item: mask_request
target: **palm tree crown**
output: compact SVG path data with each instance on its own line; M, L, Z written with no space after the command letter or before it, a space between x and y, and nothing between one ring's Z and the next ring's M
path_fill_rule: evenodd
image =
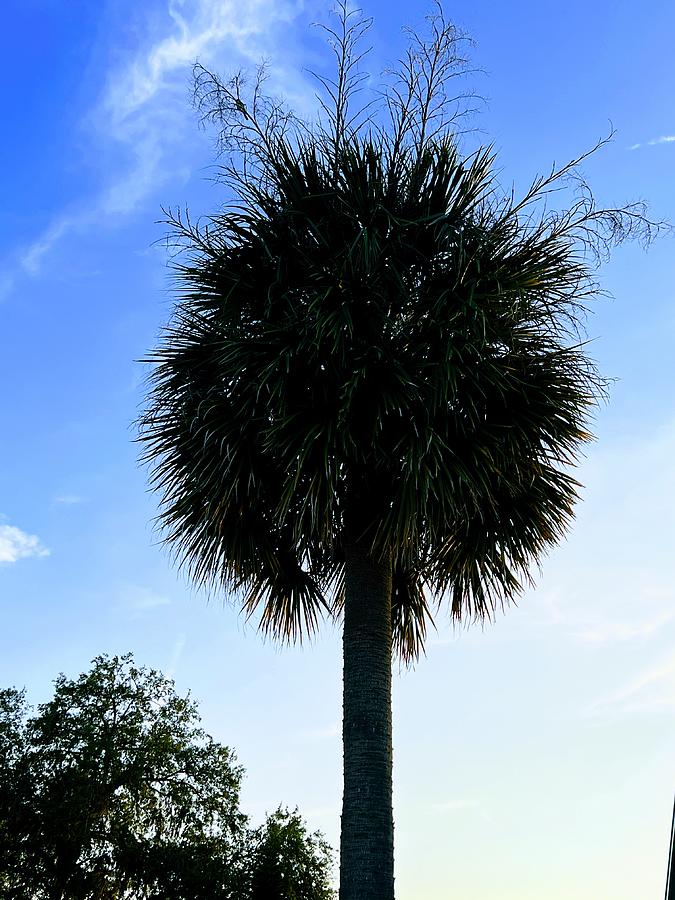
M578 486L567 470L588 435L587 420L602 384L577 337L579 306L594 287L579 238L589 211L524 219L551 181L540 179L520 204L496 194L489 149L462 160L451 138L439 139L417 152L380 143L372 133L346 141L336 156L321 140L278 143L273 184L242 187L242 204L213 218L203 229L176 215L172 223L188 241L189 258L178 266L180 297L172 322L152 358L154 387L142 434L162 498L162 518L169 539L198 581L216 580L242 590L247 611L262 607L262 626L277 635L298 635L315 627L320 611L340 609L344 531L357 530L376 550L393 556L393 640L405 659L414 656L422 645L432 597L449 596L453 615L483 616L520 591L529 566L561 535L570 519Z

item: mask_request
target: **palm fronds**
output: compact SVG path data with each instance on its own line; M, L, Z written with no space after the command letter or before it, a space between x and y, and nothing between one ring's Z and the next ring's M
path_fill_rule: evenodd
M196 581L239 592L248 615L259 610L262 627L290 640L313 631L323 610L339 614L345 536L358 509L359 538L394 559L393 620L395 647L406 661L419 655L436 599L447 596L454 618L483 618L518 595L531 570L568 527L579 487L569 473L590 435L591 414L606 388L583 344L583 316L598 291L594 265L608 244L639 234L649 238L654 228L639 205L600 211L583 184L562 212L550 211L550 194L576 173L579 160L536 180L520 201L498 190L491 147L464 158L448 129L435 133L433 105L425 122L394 99L399 132L346 126L346 105L329 120L342 134L298 127L255 89L252 107L242 101L239 83L210 80L201 74L204 96L244 140L243 170L234 170L239 201L201 226L178 214L167 215L172 234L184 251L174 265L178 303L151 361L154 367L140 437L160 501L159 520L168 543ZM435 42L449 49L450 33L436 20ZM356 74L352 66L335 89L349 91ZM417 46L414 66L431 49ZM254 160L259 176L246 177Z

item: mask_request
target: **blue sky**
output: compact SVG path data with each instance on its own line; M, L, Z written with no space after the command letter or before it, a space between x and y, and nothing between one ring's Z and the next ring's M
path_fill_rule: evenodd
M0 382L3 386L0 455L0 685L25 685L34 703L46 698L57 671L76 676L96 653L134 651L139 662L160 668L200 702L206 730L235 748L247 772L245 806L256 820L280 802L295 805L337 845L340 796L340 633L329 625L309 647L281 650L260 639L221 599L198 596L176 574L152 531L153 502L136 461L132 423L142 401L143 357L169 313L171 301L160 206L189 204L194 213L211 211L224 199L209 179L214 137L198 129L189 102L189 69L195 57L225 72L270 58L273 85L302 109L311 108L312 88L302 67L320 65L321 46L308 24L325 17L326 5L315 0L252 0L247 4L206 0L68 0L4 0L0 47L4 139L0 143ZM440 900L454 891L465 900L598 900L645 900L662 896L675 774L675 410L672 349L675 338L675 267L672 238L645 252L633 245L618 249L600 277L613 298L599 301L589 323L593 354L606 374L617 379L596 423L597 439L580 471L586 489L574 530L546 562L533 590L494 624L455 632L442 617L421 664L394 680L398 900ZM657 217L675 217L674 7L664 0L554 4L516 0L508 4L460 0L446 11L475 37L474 62L486 71L476 85L489 101L476 123L499 151L500 181L517 186L588 149L614 125L617 136L584 167L601 204L646 198ZM374 70L395 58L401 45L400 25L420 19L426 5L377 0L365 7L374 16Z

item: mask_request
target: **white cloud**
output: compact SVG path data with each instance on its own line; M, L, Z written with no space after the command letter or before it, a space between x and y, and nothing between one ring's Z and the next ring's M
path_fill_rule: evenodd
M0 563L14 563L24 558L49 556L49 550L44 546L36 535L29 534L14 526L0 523Z
M265 58L288 60L288 49L281 36L281 28L299 14L302 4L286 0L248 0L244 3L229 0L169 0L161 27L149 32L108 74L102 94L90 115L92 144L105 162L103 182L96 198L79 198L80 206L55 218L40 237L22 253L21 264L31 276L38 273L47 254L65 235L83 229L102 217L132 214L156 190L167 182L185 182L195 165L204 165L195 159L195 118L189 102L190 70L196 58L224 73L257 65ZM293 77L273 68L273 82L283 81L293 95Z
M244 4L230 0L170 0L167 8L166 33L155 37L146 47L142 47L109 77L98 123L100 132L131 152L133 160L129 168L104 191L102 206L106 213L131 212L151 191L170 178L185 179L189 173L189 160L181 153L171 153L194 143L194 116L189 105L190 70L196 59L226 72L257 65L266 57L288 56L281 44L279 28L297 15L299 6L287 0L249 0Z
M634 150L647 146L653 146L671 143L675 143L675 135L664 135L645 142L633 144L627 149Z
M228 45L229 54L256 63L265 49L269 49L271 37L277 24L292 17L293 6L282 0L250 0L245 4L223 0L195 0L188 2L170 1L167 10L167 24L170 33L160 37L129 60L121 71L113 73L109 82L105 106L106 115L112 115L110 123L113 130L125 124L137 112L148 107L158 94L171 87L172 76L179 70L184 77L197 57L215 59L222 56L223 44Z

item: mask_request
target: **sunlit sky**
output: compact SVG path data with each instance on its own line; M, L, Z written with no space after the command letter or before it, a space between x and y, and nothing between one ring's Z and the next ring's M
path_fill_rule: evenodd
M326 4L313 0L3 0L0 47L3 137L0 143L0 382L2 386L0 461L0 686L25 686L33 703L46 699L58 671L74 677L99 653L135 652L137 662L163 670L199 702L206 731L234 748L247 771L243 804L257 822L280 803L296 806L337 847L341 788L339 629L329 624L310 646L281 649L262 641L221 598L196 595L174 570L152 531L154 503L136 459L132 424L143 398L141 359L169 314L171 301L160 206L188 204L195 214L213 211L224 198L211 179L215 135L198 130L189 101L189 68L195 57L225 73L270 58L272 85L302 109L311 109L313 86L304 70L321 64L322 45L309 23L326 17ZM586 490L570 538L552 554L519 605L485 627L454 631L443 614L417 669L394 676L397 900L570 900L655 900L663 895L675 771L675 417L673 346L675 342L675 243L666 238L645 254L637 245L618 249L600 277L613 298L600 300L589 323L593 355L614 383L580 474ZM475 123L498 150L501 184L518 187L589 148L614 125L615 140L586 164L584 171L603 205L647 198L656 217L675 217L675 7L670 0L569 2L458 0L446 12L474 36L473 61L486 72L474 83L488 102ZM401 51L400 25L420 21L425 4L373 0L364 7L374 18L372 71L379 71Z

